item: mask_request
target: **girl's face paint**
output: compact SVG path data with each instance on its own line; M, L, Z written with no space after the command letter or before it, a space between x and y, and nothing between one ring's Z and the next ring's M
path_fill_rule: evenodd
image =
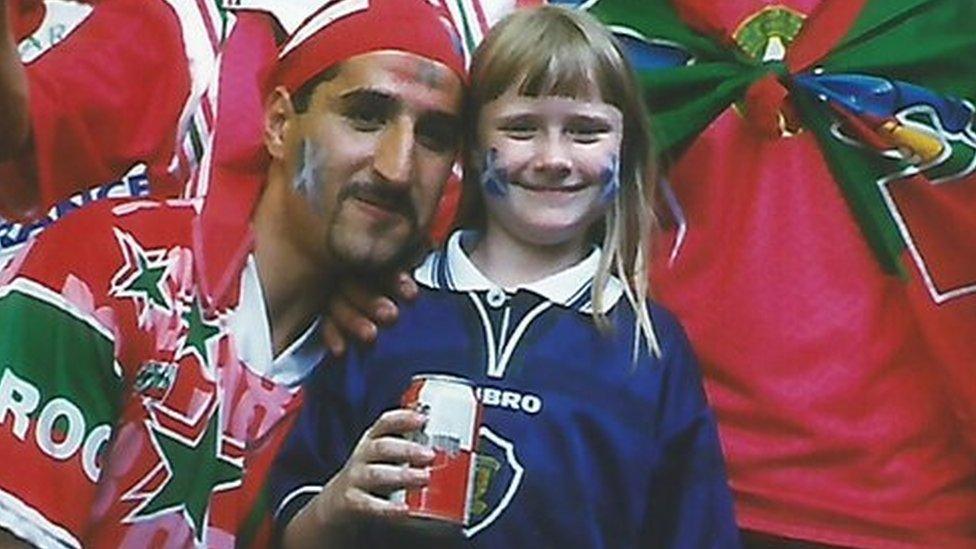
M558 96L524 97L511 90L484 106L479 116L478 139L485 152L480 181L484 192L490 230L492 224L501 225L505 232L529 239L538 244L552 244L582 239L590 225L601 217L619 192L621 182L619 161L623 130L622 116L618 108L598 100L580 100Z
M498 152L496 148L491 148L484 154L483 169L480 180L483 191L492 196L499 197L506 195L508 191L508 178L505 170L498 165Z
M618 154L614 154L611 159L610 164L601 173L602 188L601 199L604 204L608 204L614 200L620 189L620 160Z

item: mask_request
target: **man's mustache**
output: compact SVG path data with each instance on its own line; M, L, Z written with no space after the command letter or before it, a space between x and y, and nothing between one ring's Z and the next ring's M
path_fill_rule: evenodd
M341 189L337 198L340 203L349 198L355 198L381 207L404 216L416 226L417 220L417 211L408 191L404 189L394 188L382 183L370 182L353 182Z

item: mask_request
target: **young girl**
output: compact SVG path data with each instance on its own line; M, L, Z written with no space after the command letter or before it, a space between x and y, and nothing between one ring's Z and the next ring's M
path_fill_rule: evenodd
M351 351L346 358L321 368L308 388L306 405L271 478L277 519L287 546L333 543L378 547L410 545L393 527L406 510L385 498L392 490L427 483L431 453L398 436L422 426L424 416L407 410L392 410L414 374L442 373L467 378L477 386L484 410L471 521L460 534L474 547L733 547L738 543L714 419L705 399L697 366L682 329L670 313L647 301L645 254L652 221L653 170L646 117L632 72L611 35L587 14L550 6L515 13L497 25L473 57L465 186L460 229L414 273L422 291L419 299L402 307L399 323L382 333L373 347Z

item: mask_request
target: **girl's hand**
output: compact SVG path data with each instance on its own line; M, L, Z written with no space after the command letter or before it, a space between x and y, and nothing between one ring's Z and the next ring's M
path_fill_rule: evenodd
M404 434L421 429L426 420L424 415L411 410L399 409L386 412L363 434L343 468L326 484L322 492L308 504L322 525L339 524L365 516L393 518L407 516L406 504L392 502L387 498L391 492L407 488L425 486L429 480L429 473L426 467L434 461L434 452L425 446L405 439Z

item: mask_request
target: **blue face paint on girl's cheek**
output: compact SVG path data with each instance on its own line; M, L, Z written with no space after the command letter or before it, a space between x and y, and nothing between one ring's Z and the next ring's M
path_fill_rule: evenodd
M610 202L615 198L619 191L620 185L620 163L619 156L615 154L612 158L609 166L605 167L601 173L601 177L602 189L601 198L604 203Z
M487 194L498 197L505 196L508 191L508 178L503 169L498 166L498 153L496 149L492 148L487 151L485 155L481 177L481 185Z

